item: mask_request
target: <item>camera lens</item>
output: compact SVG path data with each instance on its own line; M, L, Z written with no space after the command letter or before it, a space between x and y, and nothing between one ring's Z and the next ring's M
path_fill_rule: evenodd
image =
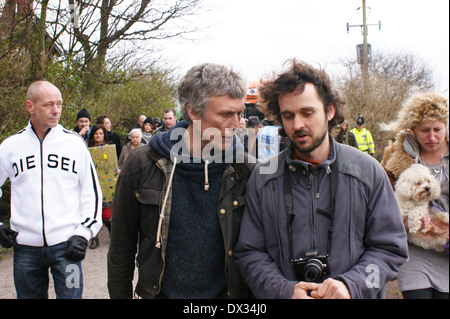
M320 261L316 259L310 259L306 264L303 270L303 276L306 282L318 282L322 276L322 273L324 266L321 261Z

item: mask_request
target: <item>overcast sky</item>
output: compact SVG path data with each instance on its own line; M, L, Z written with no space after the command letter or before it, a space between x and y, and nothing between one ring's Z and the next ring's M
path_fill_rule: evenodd
M232 0L210 1L212 8L209 12L196 18L203 25L212 25L205 31L195 35L198 40L194 43L187 41L171 41L165 44L164 55L173 58L174 62L180 66L179 72L183 74L191 67L199 63L210 62L225 64L232 67L250 81L280 71L284 62L288 59L295 57L310 63L318 63L334 76L339 74L343 71L339 60L356 57L356 45L363 42L361 28L353 27L348 34L346 25L362 25L362 10L357 10L362 4L361 0L268 0ZM424 61L434 71L440 91L448 96L449 76L449 0L367 0L368 11L367 24L377 24L381 20L381 32L377 26L369 26L368 42L372 45L372 52L409 53Z

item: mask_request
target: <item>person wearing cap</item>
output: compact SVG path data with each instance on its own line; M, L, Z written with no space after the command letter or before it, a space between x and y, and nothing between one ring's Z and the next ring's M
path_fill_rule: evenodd
M77 119L76 117L77 124L73 131L77 133L82 137L86 144L87 146L87 143L91 129L90 123L91 119L89 112L84 108L77 113Z
M156 129L164 124L160 124L163 122L159 117L154 117L153 120L154 125L155 129Z
M258 146L257 137L259 129L263 126L258 116L250 116L247 123L247 133L244 137L244 148L246 152L256 158L258 158Z
M150 140L150 139L153 135L153 133L155 129L154 123L151 117L147 117L143 123L142 130L142 143L144 144L148 144Z
M366 124L365 119L361 114L357 119L356 123L357 127L352 129L350 132L353 133L356 139L357 145L359 150L366 153L374 157L375 153L375 149L374 142L372 136L370 132L365 126Z

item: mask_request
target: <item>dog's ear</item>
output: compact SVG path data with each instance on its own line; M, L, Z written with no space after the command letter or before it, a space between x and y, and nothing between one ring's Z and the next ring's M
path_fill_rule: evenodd
M406 200L411 199L414 195L414 188L410 181L407 179L407 175L405 173L404 175L400 175L399 179L396 181L395 185L395 189L394 193L398 200Z
M440 197L441 191L440 181L436 178L433 176L431 176L430 185L431 183L431 193L432 199L437 199Z

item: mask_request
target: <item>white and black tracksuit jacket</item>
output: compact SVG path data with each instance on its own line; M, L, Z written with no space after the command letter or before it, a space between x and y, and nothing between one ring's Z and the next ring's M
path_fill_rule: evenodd
M43 140L38 139L29 121L28 126L16 134L4 140L0 147L0 187L9 176L11 183L11 216L10 225L13 230L19 233L17 239L18 244L38 247L55 245L65 241L74 235L82 236L88 240L97 234L102 225L102 194L96 171L90 154L83 140L77 135L65 129L60 125L51 129Z

